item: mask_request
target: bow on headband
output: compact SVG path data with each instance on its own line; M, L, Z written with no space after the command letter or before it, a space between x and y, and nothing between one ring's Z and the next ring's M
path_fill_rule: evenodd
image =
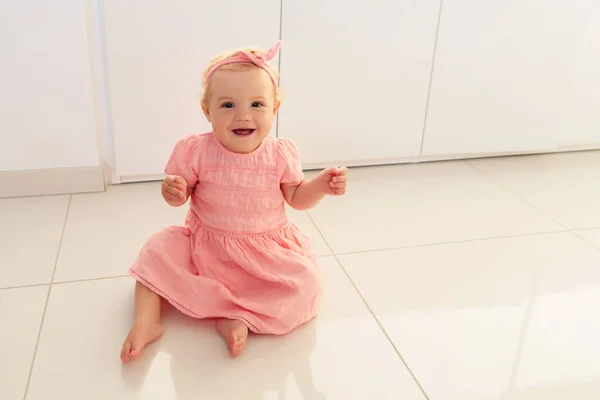
M219 62L212 66L208 72L205 81L205 86L217 69L225 65L236 63L251 63L261 68L267 72L275 87L277 87L277 81L266 63L273 59L278 52L282 41L279 41L265 53L255 54L245 51L239 51L233 56Z

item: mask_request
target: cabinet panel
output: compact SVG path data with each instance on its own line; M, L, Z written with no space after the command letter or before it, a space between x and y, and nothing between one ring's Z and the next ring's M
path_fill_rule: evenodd
M284 98L279 117L278 136L292 139L300 147L305 165L337 163L356 165L419 155L440 0L399 0L350 1L320 0L283 0L282 16L281 82Z
M558 142L559 146L568 148L582 146L600 148L600 12L600 3L596 0L575 0L571 3L575 11L575 23L576 35L573 65L572 86L566 96L567 106L561 119L560 134Z
M444 0L442 8L424 142L424 155L428 156L535 151L552 151L562 144L593 141L600 142L598 137L600 117L589 109L594 103L597 111L600 84L598 70L598 38L597 17L600 6L589 0L558 0L550 2L542 0L517 1L475 0Z
M117 174L130 180L149 175L161 174L175 141L185 134L210 130L200 107L202 72L214 56L226 50L251 45L269 48L280 38L280 0L262 0L253 2L232 0L226 2L186 0L175 1L159 0L152 1L134 0L125 1L107 0L104 4L104 16L110 98L113 123Z
M95 166L99 164L96 146L96 131L90 73L89 51L86 39L85 12L81 1L50 2L39 0L2 2L4 12L0 14L0 171L30 170Z

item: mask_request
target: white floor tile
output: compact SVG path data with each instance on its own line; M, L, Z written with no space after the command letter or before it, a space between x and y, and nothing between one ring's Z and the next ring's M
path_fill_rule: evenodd
M464 162L438 163L352 169L349 174L348 195L341 197L328 197L317 207L308 212L335 254L351 252L467 240L479 238L497 237L560 230L561 227L521 200L486 177Z
M600 151L596 151L521 157L514 157L478 160L470 162L477 168L526 200L545 213L570 229L600 227L600 182L598 175L600 168Z
M340 256L340 260L403 356L411 369L432 400L525 400L596 399L600 391L600 324L597 311L600 307L600 252L570 232L432 246Z
M318 256L324 256L331 255L331 252L329 248L309 216L305 211L298 211L288 207L287 213L290 220L293 223L305 234L310 238L313 252Z
M284 337L251 337L245 353L237 360L229 359L224 346L209 322L195 322L171 311L166 319L165 335L135 364L122 367L118 358L119 349L132 320L132 279L123 278L53 285L29 390L28 400L49 399L161 399L265 399L270 400L369 399L425 399L348 280L333 258L319 259L324 276L325 292L321 314L316 320Z
M69 201L69 196L50 196L46 197L0 199L0 288L50 283L55 264Z
M589 229L587 230L574 231L576 232L574 233L583 238L590 243L599 249L600 249L600 229Z
M55 275L55 282L125 275L148 238L155 232L163 228L174 225L183 225L188 207L184 206L177 208L170 207L163 200L160 193L160 182L112 186L104 193L73 195Z
M37 286L33 287L0 290L0 399L9 400L21 400L25 393L26 387L47 295L48 286Z

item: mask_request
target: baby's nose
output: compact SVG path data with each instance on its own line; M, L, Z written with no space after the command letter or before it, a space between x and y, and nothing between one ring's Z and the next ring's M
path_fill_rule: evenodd
M250 112L245 110L241 111L240 110L236 116L236 120L241 121L249 121L251 117L250 116Z

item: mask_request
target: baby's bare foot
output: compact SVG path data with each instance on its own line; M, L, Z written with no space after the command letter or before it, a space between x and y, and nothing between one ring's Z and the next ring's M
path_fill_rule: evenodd
M248 328L244 322L237 320L221 319L216 322L216 329L225 342L229 350L230 356L234 358L240 355L245 348L248 336Z
M136 359L141 353L144 347L160 338L163 332L163 328L160 322L140 320L136 320L124 342L120 356L122 363L128 363Z

